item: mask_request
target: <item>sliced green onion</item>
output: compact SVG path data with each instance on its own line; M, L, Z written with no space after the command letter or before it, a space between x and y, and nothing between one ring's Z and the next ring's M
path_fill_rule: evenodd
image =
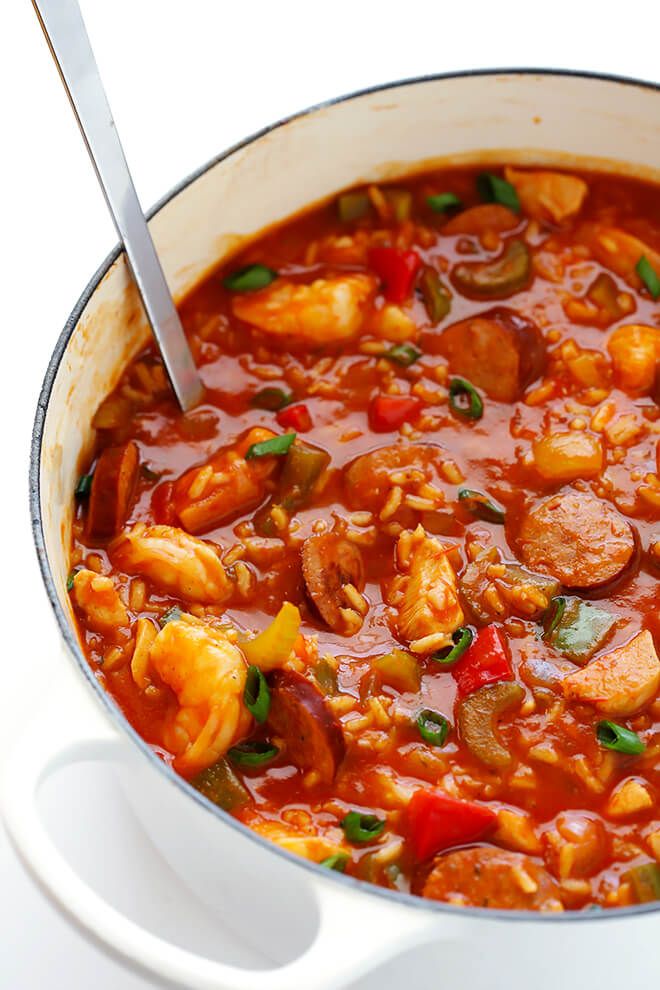
M253 444L249 447L245 455L245 460L272 455L280 456L286 454L296 438L296 433L288 433L273 437L267 440Z
M232 762L238 766L253 767L259 767L271 761L278 755L279 751L278 747L268 742L260 741L248 741L237 745L229 749L228 755Z
M383 830L385 826L385 821L377 816L372 814L365 814L353 811L348 813L340 823L348 841L356 843L365 843L377 837Z
M266 287L277 278L277 272L261 264L254 264L241 268L224 278L223 283L225 287L231 291L240 293L256 291Z
M270 705L270 692L263 672L256 665L250 665L248 668L243 698L245 705L258 723L262 724L268 716Z
M152 469L148 464L141 464L140 469L141 474L146 480L151 481L155 481L159 480L162 476L162 472L157 472Z
M74 493L76 498L82 499L88 497L91 491L93 478L93 474L81 475L77 482Z
M73 590L74 586L75 577L79 569L77 568L73 568L68 575L66 583L66 588L67 592L71 592Z
M460 377L452 377L449 384L449 405L456 414L464 418L478 420L482 417L484 408L482 399L473 385L465 379Z
M283 389L276 387L265 387L253 395L250 400L250 405L256 408L264 409L270 411L278 411L290 404L294 398L291 393L286 393Z
M172 621L178 621L181 617L183 613L179 606L176 605L169 608L158 620L160 626L163 627L168 623Z
M320 866L339 872L344 873L349 861L348 855L343 853L339 853L330 856L322 860L319 864Z
M498 524L504 524L505 518L505 511L499 506L482 493L471 489L461 488L458 492L458 498L465 506L472 515L487 522Z
M453 646L442 649L433 654L431 659L442 666L446 668L452 667L467 650L472 643L474 636L472 630L468 627L459 627L452 635Z
M419 732L424 741L434 746L442 747L446 741L450 727L448 720L441 714L429 709L424 709L419 714L416 721Z
M350 222L361 218L365 216L370 212L371 204L369 197L366 193L351 192L342 194L339 198L337 202L339 217L342 222Z
M561 595L552 599L546 614L545 623L546 622L544 636L549 638L559 625L565 612L567 603L566 598Z
M427 196L427 205L435 212L441 213L455 207L461 207L462 203L461 199L453 193L448 192Z
M646 287L654 300L660 298L660 276L655 270L647 258L643 254L636 265L635 270Z
M388 359L402 366L407 367L411 365L422 356L422 352L411 344L407 343L402 343L393 346L386 351L383 356Z
M612 721L602 720L596 724L596 735L599 743L610 750L631 755L638 755L644 752L646 745L636 733Z
M477 189L482 200L486 202L495 202L507 207L515 212L520 212L520 202L516 191L513 185L504 179L492 173L481 173L477 179Z

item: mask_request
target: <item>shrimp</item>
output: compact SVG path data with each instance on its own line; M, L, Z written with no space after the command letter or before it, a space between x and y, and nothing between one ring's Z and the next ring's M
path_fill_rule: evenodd
M507 167L505 171L506 180L514 186L524 211L533 218L540 221L550 220L559 223L577 214L580 210L588 191L588 187L585 181L579 177L559 172L543 170L525 171Z
M451 634L462 625L464 617L458 596L456 575L448 559L447 551L438 540L427 536L420 524L415 531L405 531L400 536L397 551L399 564L404 572L395 579L390 588L390 602L398 607L398 630L400 635L410 642L411 651L422 653L441 648L451 643Z
M660 254L637 237L623 230L598 223L585 223L578 232L579 237L587 246L595 259L603 265L623 278L637 288L641 287L642 283L636 269L641 257L645 256L655 271L660 271Z
M244 704L243 697L247 673L247 663L240 650L222 631L197 622L191 618L184 617L167 623L156 637L149 651L149 663L164 683L172 689L178 701L178 709L164 729L164 745L175 754L175 769L187 775L194 775L221 759L232 746L248 734L252 718Z
M376 293L377 284L374 276L356 273L316 280L310 284L296 283L281 279L259 292L236 296L231 303L236 316L266 333L278 337L297 338L301 344L317 345L349 339L357 335L362 328L368 307Z
M138 523L126 531L110 545L109 552L114 565L127 573L138 573L148 578L158 587L168 593L180 598L201 603L221 603L231 596L232 584L214 548L210 545L178 528L164 525L147 525Z
M648 392L654 384L657 363L660 359L660 328L639 324L628 324L617 328L611 334L607 344L607 348L611 356L616 376L624 390L638 392Z
M235 516L257 506L265 498L267 481L277 469L279 457L274 456L257 458L247 461L244 456L251 445L273 438L275 434L267 428L255 427L247 432L240 442L232 447L220 449L206 464L189 469L176 482L174 493L175 510L184 528L189 532L195 534L208 530L231 516Z
M127 626L129 621L127 611L111 578L87 569L81 569L75 575L73 581L73 599L77 607L85 613L87 624L93 629L99 632L110 632L118 628Z

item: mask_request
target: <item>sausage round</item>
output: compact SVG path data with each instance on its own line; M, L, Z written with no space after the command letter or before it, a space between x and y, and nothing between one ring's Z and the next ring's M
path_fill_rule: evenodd
M270 676L271 702L267 723L285 740L288 754L294 764L303 769L313 769L318 772L323 783L330 783L334 778L338 767L345 755L345 744L341 727L335 718L318 688L298 672L278 670Z
M486 311L475 317L460 321L448 327L440 334L427 334L422 342L426 350L439 353L448 359L451 372L463 376L493 399L504 402L516 401L527 386L542 373L545 363L545 342L536 324L507 307L499 306Z
M518 533L518 545L524 563L532 569L554 576L568 588L581 589L593 589L610 583L619 578L632 561L636 545L633 529L610 504L589 494L566 492L548 497L529 510L523 519Z
M106 448L100 456L94 471L90 495L87 528L90 539L100 540L112 538L122 529L130 510L137 483L139 464L139 451L135 442L130 441L120 446Z
M526 855L492 847L477 847L454 851L439 857L425 882L422 893L427 898L469 906L516 910L562 910L558 886L546 869Z
M364 567L361 554L357 546L338 533L327 533L306 539L301 550L302 566L303 575L308 594L322 618L330 628L337 632L343 633L346 625L342 610L351 606L343 594L343 587L347 584L352 584L360 593L365 585Z

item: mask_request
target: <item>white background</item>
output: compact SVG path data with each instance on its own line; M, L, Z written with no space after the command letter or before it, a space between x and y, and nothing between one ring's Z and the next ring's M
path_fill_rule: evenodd
M227 146L276 119L329 97L391 79L474 67L535 66L578 68L658 80L660 75L658 0L617 4L591 0L556 0L552 3L462 0L312 3L204 0L85 0L82 7L142 203L148 207L182 177ZM0 24L0 91L2 130L0 165L2 402L2 516L0 624L0 761L11 756L12 741L58 674L57 636L40 582L30 538L27 502L27 464L31 425L41 380L54 342L84 284L115 241L114 231L28 0L3 0ZM134 826L111 780L87 772L61 783L47 801L48 820L89 875L152 920L166 932L175 926L200 935L210 923L165 874ZM0 832L0 987L9 990L144 988L147 984L106 959L60 919L27 879Z

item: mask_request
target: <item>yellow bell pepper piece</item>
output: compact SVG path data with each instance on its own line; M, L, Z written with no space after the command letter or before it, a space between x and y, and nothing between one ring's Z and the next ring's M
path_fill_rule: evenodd
M421 677L419 665L415 657L403 650L395 648L392 652L372 660L372 667L378 674L382 682L390 685L402 692L415 692L419 690Z
M278 613L266 629L253 638L240 644L242 650L249 664L253 664L265 672L281 667L289 657L299 632L301 620L299 609L290 602L284 602Z

